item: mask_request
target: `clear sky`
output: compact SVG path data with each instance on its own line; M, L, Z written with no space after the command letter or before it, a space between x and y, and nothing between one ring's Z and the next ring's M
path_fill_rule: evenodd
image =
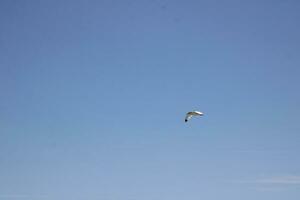
M299 200L300 196L300 67L300 3L296 0L203 1L197 0L62 0L41 1L1 0L0 5L0 194L0 199L91 200L264 200ZM184 123L185 112L198 109L206 115Z

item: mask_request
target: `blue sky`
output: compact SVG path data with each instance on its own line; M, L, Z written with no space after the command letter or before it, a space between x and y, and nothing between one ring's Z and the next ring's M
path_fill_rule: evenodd
M194 0L180 1L157 0L99 1L36 1L4 1L0 1L0 169L0 199L111 200L179 200L183 199L228 200L277 200L281 199L298 200L300 196L300 131L299 114L300 110L299 75L300 30L299 26L300 4L297 0L277 1L198 1ZM192 119L189 123L184 123L185 112L197 109L205 113L205 117Z

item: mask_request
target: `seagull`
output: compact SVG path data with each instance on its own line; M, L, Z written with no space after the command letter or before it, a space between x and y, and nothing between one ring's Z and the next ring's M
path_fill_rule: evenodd
M189 112L186 114L185 121L186 122L194 116L201 116L205 115L201 112L199 111L193 111Z

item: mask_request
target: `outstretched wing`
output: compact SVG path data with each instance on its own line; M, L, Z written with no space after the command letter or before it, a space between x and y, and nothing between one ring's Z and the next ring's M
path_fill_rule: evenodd
M193 115L192 115L189 113L187 113L185 118L185 122L186 122L190 119L191 119Z

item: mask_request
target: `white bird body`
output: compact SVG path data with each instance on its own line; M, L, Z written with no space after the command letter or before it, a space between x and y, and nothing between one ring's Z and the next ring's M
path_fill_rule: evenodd
M189 112L186 114L185 121L186 122L194 116L201 116L205 115L201 112L199 111L193 111Z

